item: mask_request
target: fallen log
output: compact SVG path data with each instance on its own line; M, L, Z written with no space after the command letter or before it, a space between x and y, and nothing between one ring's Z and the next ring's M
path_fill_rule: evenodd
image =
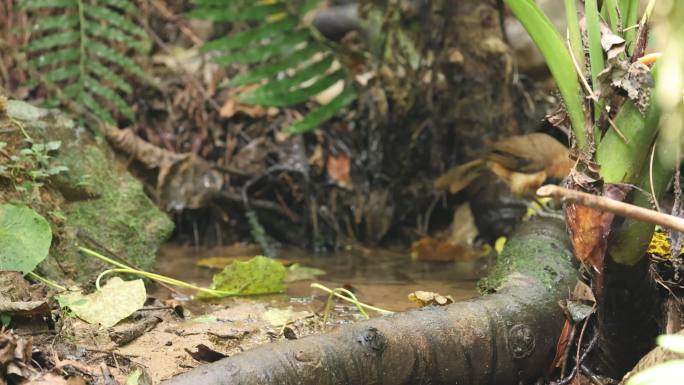
M193 370L165 382L166 385L247 385L277 384L281 385L376 384L388 385L401 384L509 384L530 383L540 377L550 365L564 320L558 301L566 297L576 282L576 271L572 264L571 249L564 224L557 220L538 218L522 224L508 242L493 272L481 285L491 293L475 299L440 307L432 307L373 319L340 328L333 332L290 341L265 345Z

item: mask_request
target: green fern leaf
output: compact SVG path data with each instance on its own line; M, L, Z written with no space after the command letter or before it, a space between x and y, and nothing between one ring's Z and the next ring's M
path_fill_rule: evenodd
M306 0L300 9L300 14L304 14L313 10L317 8L320 3L321 0Z
M229 54L218 58L214 60L215 63L226 66L235 63L252 63L266 60L279 53L294 49L298 45L306 42L310 37L310 31L306 30L299 30L287 34L280 38L275 39L267 45L263 46L253 47L241 52Z
M102 86L99 82L92 78L87 75L84 80L86 88L93 93L98 95L105 100L111 103L128 118L134 121L134 113L130 107L117 93L106 87Z
M77 60L80 56L81 52L79 48L65 48L62 49L45 53L38 56L29 60L29 63L37 68L38 68L55 64L70 62Z
M345 107L356 99L357 95L355 91L352 87L346 86L342 93L341 93L327 104L316 109L310 112L300 121L287 128L286 131L290 133L297 134L305 133L314 129L321 125L325 121L331 118Z
M27 45L25 49L29 52L32 52L40 50L49 49L60 46L66 45L75 44L79 42L81 35L76 31L66 31L64 32L48 35L32 42Z
M108 25L104 25L96 22L86 22L86 30L88 34L94 36L113 41L125 43L132 48L140 53L144 54L148 52L150 47L142 41L138 41L135 37L129 35L121 30Z
M80 73L80 68L76 65L72 65L67 67L62 67L52 70L48 72L44 75L44 80L48 81L53 83L70 79L78 77Z
M106 122L111 124L115 123L114 119L110 113L94 98L88 92L82 92L81 95L81 99L84 105L91 111L101 119Z
M269 96L287 93L292 89L297 87L306 82L319 76L327 71L334 62L334 57L331 55L327 55L320 60L312 63L301 69L291 76L285 78L270 82L259 88L253 91L244 93L240 95L240 100L263 100Z
M72 28L77 26L79 22L78 15L72 14L68 14L64 15L58 15L48 16L41 19L39 23L32 25L30 29L33 33L46 31L54 29L59 29Z
M89 65L90 73L107 81L126 94L130 94L132 90L131 86L122 78L107 67L103 65L99 62L94 60Z
M279 33L283 33L297 26L298 22L297 17L289 16L283 19L270 23L266 23L247 31L223 38L217 39L207 43L202 47L203 51L224 50L228 50L249 45L259 41L260 40L275 35Z
M346 77L344 70L340 69L328 75L321 77L309 86L287 91L263 94L251 99L248 94L243 94L238 97L239 100L248 104L254 104L266 106L281 107L289 106L307 101L310 98L325 90Z
M109 6L117 8L125 12L130 14L134 14L138 12L137 7L131 2L127 0L98 0L98 2Z
M96 20L105 20L110 25L135 35L143 37L147 37L145 30L138 26L122 15L104 7L88 5L84 3L83 7L85 15Z
M195 10L190 13L191 17L219 22L249 21L254 20L260 20L272 15L286 11L285 5L281 3L277 3L273 4L268 4L243 7L215 8L202 8Z
M141 67L132 60L124 55L113 49L98 42L90 41L89 44L89 50L98 57L114 64L118 64L130 72L142 78L145 78L144 72Z
M62 8L75 7L79 4L77 0L28 0L21 2L21 9L26 10L31 10L47 8Z
M307 61L322 50L323 46L317 43L310 43L305 47L283 58L279 61L261 66L246 73L239 75L232 79L229 85L233 86L237 86L254 83L275 75L290 68L294 67L303 62Z

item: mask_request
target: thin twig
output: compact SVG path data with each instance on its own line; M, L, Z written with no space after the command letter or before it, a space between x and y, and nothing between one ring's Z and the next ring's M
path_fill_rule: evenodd
M554 185L547 185L540 187L537 191L537 195L543 197L549 197L566 202L570 202L633 219L658 225L662 227L680 232L684 232L684 219L674 216L647 209L637 206L600 196L590 194L561 187Z

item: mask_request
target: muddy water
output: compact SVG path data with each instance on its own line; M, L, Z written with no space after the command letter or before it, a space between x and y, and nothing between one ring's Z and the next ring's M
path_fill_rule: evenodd
M282 251L282 257L289 263L297 262L305 266L323 269L327 273L312 280L288 283L285 295L253 297L254 300L269 302L272 306L291 304L316 308L322 305L326 296L323 292L311 288L310 284L315 281L331 288L340 287L352 288L360 301L391 311L402 311L416 308L416 305L407 299L408 294L417 290L436 292L443 295L451 295L456 301L477 296L476 283L479 278L485 275L487 265L485 260L475 260L446 263L432 263L412 261L408 251L379 249L357 249L325 255L314 255L301 250L290 249ZM159 253L156 272L203 286L208 286L213 275L220 270L197 266L199 260L210 257L245 257L259 253L251 246L236 245L221 248L203 249L196 249L192 247L164 246Z

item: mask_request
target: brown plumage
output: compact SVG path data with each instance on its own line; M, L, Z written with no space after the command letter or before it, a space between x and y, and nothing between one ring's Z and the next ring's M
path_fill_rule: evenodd
M456 193L466 188L479 178L491 176L491 172L507 184L513 194L519 196L533 196L535 191L548 177L564 177L568 175L573 165L567 147L549 135L542 133L534 133L510 137L492 143L487 154L480 158L452 168L434 181L434 188L439 189L448 188L451 193Z

